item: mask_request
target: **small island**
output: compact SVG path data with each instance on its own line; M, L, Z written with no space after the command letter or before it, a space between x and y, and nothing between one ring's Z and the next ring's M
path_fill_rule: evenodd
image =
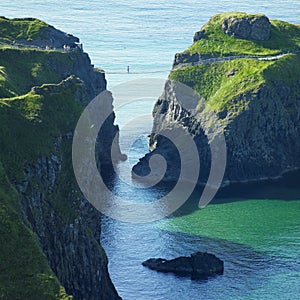
M180 276L189 276L193 279L207 279L212 276L224 274L224 262L218 258L214 255L206 252L196 252L187 257L186 256L182 256L174 259L168 260L160 258L152 258L147 260L142 263L142 265L156 271L161 272L168 272L173 273Z

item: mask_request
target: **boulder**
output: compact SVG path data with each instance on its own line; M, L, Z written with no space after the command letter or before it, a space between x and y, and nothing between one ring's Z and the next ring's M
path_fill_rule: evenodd
M212 254L204 252L197 252L187 257L183 256L173 259L169 260L160 258L152 258L147 260L142 263L142 265L156 271L161 272L169 272L174 273L178 275L185 276L189 276L193 279L206 279L211 276L219 275L223 274L224 270L224 262Z
M232 36L236 38L252 40L267 40L270 38L271 30L271 24L269 20L266 16L262 15L263 16L246 16L241 18L233 17L224 19L222 25L222 29L226 35Z
M190 52L187 52L183 53L176 53L175 56L173 64L173 68L174 67L180 64L189 63L197 63L199 60L199 54L195 53L191 54Z
M195 33L193 38L193 42L195 42L201 39L205 36L205 31L204 29L200 29L202 30L198 31Z

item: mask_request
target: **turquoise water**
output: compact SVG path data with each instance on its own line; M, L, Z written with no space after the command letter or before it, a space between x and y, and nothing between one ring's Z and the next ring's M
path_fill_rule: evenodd
M264 192L264 197L257 196L239 201L232 199L226 199L226 203L209 205L205 210L189 210L181 216L165 219L155 223L140 225L127 224L105 217L102 221L102 234L101 239L109 258L109 268L112 279L120 295L126 300L139 299L143 300L224 299L299 299L300 265L300 208L299 189L285 189L279 192L275 186ZM191 44L193 35L214 13L226 11L245 11L251 13L264 13L273 18L282 19L299 24L300 0L252 1L215 1L177 0L164 1L152 0L146 1L52 0L46 1L22 0L1 0L1 15L8 17L39 17L64 31L79 36L96 67L101 67L107 71L119 73L107 75L108 86L111 87L119 83L138 78L153 77L166 78L176 52L182 51ZM208 251L217 255L225 261L225 275L205 281L195 281L170 275L156 273L141 266L142 261L152 257L165 257L170 258L180 255L187 255L195 251ZM130 109L137 114L150 114L155 98L139 103L134 108L124 107L117 112L117 120L121 127L121 142L125 143L131 136L132 130L123 127ZM114 193L143 201L150 201L162 194L163 190L147 189L135 189L117 180L114 187ZM129 163L134 164L147 150L147 135L150 131L149 123L141 123L142 133L130 151ZM293 200L285 201L285 195L296 195ZM129 64L131 72L144 74L126 74L126 69Z
M264 200L253 199L216 205L212 204L203 210L199 210L189 215L176 218L169 218L153 224L141 225L131 225L104 218L102 228L102 240L110 260L110 269L113 280L124 299L142 299L146 300L181 299L197 300L216 299L299 299L300 291L300 269L299 250L300 242L299 238L300 226L300 201ZM161 257L172 258L182 255L187 255L196 251L206 251L214 254L224 260L225 271L224 275L212 278L207 281L193 281L170 274L162 274L147 269L141 266L142 261L152 257Z

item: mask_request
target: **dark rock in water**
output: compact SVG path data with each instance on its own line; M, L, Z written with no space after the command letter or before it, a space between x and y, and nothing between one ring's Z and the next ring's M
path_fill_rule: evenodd
M227 18L223 20L222 29L225 34L232 36L236 38L255 40L268 40L270 37L271 28L271 24L269 20L266 16L262 15L263 16L249 16L241 18L237 18L233 17L231 18Z
M174 273L178 275L185 276L191 276L192 279L206 279L211 276L223 274L224 270L224 262L215 256L215 255L204 252L197 252L187 257L179 257L174 259L168 260L160 258L152 258L142 263L142 265L159 272L169 272Z

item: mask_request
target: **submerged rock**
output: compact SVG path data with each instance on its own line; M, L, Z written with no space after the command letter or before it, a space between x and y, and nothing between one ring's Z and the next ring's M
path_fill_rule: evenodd
M185 276L191 276L192 279L206 279L211 276L223 274L224 270L224 262L212 254L204 252L197 252L187 257L184 256L169 260L160 258L153 258L149 259L142 263L142 265L156 271L161 272L169 272L174 273L178 275Z

